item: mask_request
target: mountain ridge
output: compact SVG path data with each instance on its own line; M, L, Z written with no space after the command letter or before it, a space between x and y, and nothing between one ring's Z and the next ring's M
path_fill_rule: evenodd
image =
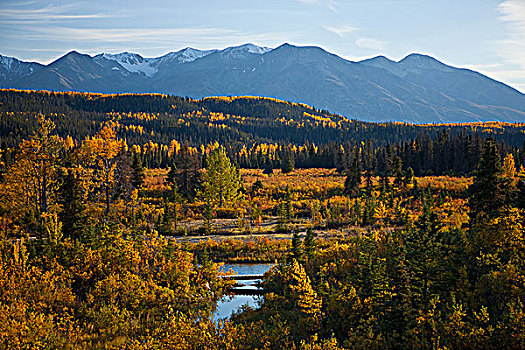
M516 122L525 121L525 95L512 87L472 70L450 66L428 55L412 53L397 61L381 55L360 61L347 60L316 46L297 46L285 43L273 49L250 44L235 46L220 50L200 50L189 47L154 58L145 57L131 52L103 53L92 56L73 51L69 52L46 66L0 56L0 87L41 90L117 93L165 93L198 98L209 96L254 95L304 103L352 118L367 121L401 121L415 123L440 122L470 122L490 120ZM17 69L13 69L5 61L16 62Z

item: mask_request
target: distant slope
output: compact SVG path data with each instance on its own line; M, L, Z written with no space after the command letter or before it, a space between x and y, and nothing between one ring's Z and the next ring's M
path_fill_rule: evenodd
M271 49L248 44L222 50L202 51L190 48L155 58L145 58L134 53L102 54L93 57L72 52L45 66L25 66L23 73L14 65L0 64L0 85L14 88L113 93L126 92L158 92L193 97L243 95L264 96L304 103L355 119L367 121L400 121L421 123L491 121L525 122L525 95L510 87L474 71L448 66L429 56L412 54L397 62L381 56L359 62L348 61L317 47L299 47L287 44Z
M521 147L524 143L523 131L525 124L492 123L419 125L400 123L373 123L350 120L341 116L314 109L306 105L265 98L245 96L241 97L209 97L199 100L159 94L105 94L7 90L0 90L0 144L5 141L11 147L29 135L36 122L35 115L42 114L53 120L57 126L57 132L64 137L70 135L77 140L93 135L103 121L117 119L122 127L119 133L130 144L144 145L151 142L168 145L174 140L194 146L210 143L252 145L258 143L287 144L303 145L307 143L319 145L360 144L384 145L388 143L402 143L417 139L423 143L425 134L434 136L445 130L457 135L480 134L490 135L507 144Z

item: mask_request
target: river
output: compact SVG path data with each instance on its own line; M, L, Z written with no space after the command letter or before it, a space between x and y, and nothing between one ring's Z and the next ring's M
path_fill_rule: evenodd
M217 308L214 317L215 321L222 319L229 318L233 312L237 310L244 305L247 305L254 308L258 307L258 301L262 296L237 295L230 297L225 297L217 303ZM274 264L226 264L221 267L221 271L229 271L230 269L237 273L237 275L244 275L263 274L269 270ZM243 280L241 283L245 285L240 289L252 289L256 288L255 286L259 280Z

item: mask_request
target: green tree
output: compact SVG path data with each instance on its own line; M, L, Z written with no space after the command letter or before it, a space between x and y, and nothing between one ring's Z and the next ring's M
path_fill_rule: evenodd
M410 167L408 167L405 172L405 177L404 175L403 183L404 187L407 187L413 182L414 178L414 172L412 168Z
M470 196L469 201L470 213L473 225L483 216L490 218L497 217L500 212L507 206L507 198L509 181L503 175L499 152L495 143L491 138L486 140L484 150L476 171L472 185L469 186L469 192Z
M349 195L354 196L358 194L361 183L361 173L358 156L357 157L357 153L352 162L351 168L349 173L345 180L344 187L344 192Z
M73 238L80 238L85 218L84 212L85 208L83 201L83 190L81 184L81 180L73 169L67 169L67 172L61 174L61 179L58 194L58 203L62 208L59 214L59 218L63 225L62 229L65 236Z
M295 167L294 160L292 155L291 150L287 150L285 153L284 157L282 158L281 169L283 174L289 173L293 171Z
M307 228L306 235L304 241L304 248L309 262L312 262L316 248L316 244L315 239L316 235L311 228Z
M135 153L133 156L131 182L134 188L138 189L143 185L145 177L144 170L139 154Z
M295 233L293 234L292 243L292 258L300 262L303 262L304 258L304 245L302 240L298 234L299 233Z
M198 154L192 149L186 144L182 146L176 156L176 161L172 163L168 177L168 181L177 186L179 194L187 200L192 201L197 193L200 186L200 173L199 175L200 163Z
M238 167L232 165L230 160L227 156L224 147L221 146L210 153L207 159L206 171L203 175L203 190L202 197L210 200L212 204L222 207L226 204L226 205L230 206L238 200L240 195L239 191L242 185L240 173Z
M403 166L402 160L399 156L395 156L392 162L392 170L394 177L394 185L398 187L398 188L402 186L403 184L403 176L404 174L402 170L402 164Z

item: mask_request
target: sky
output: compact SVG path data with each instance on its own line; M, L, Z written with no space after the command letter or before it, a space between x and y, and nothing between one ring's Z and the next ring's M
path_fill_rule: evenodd
M64 1L0 0L0 54L47 64L72 50L93 55L102 52L116 53L126 51L138 53L146 57L155 57L187 47L202 49L218 49L248 43L274 48L286 42L297 46L316 45L349 60L359 60L380 55L399 60L411 53L428 54L447 64L459 67L473 69L525 92L525 0L263 0L124 0L76 0Z

